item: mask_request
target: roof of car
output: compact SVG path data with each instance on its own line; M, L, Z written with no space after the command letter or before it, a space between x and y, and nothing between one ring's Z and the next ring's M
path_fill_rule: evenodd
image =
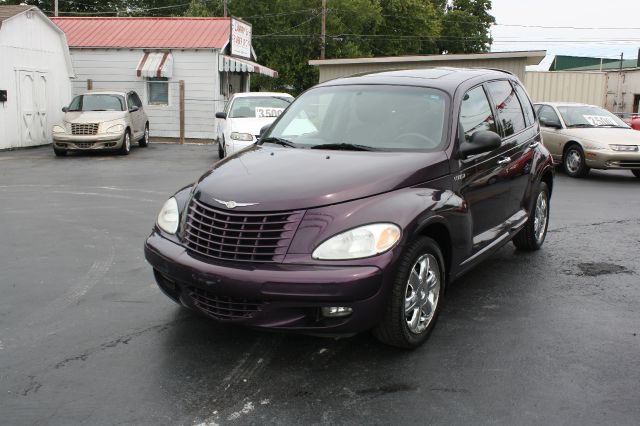
M238 97L274 97L272 96L281 97L293 97L290 94L281 92L243 92L239 93L235 93L233 96L237 98Z
M363 84L389 84L410 85L430 87L436 86L443 89L454 89L464 82L480 77L489 78L504 78L506 77L515 78L511 72L495 69L473 68L434 67L436 68L392 70L359 74L328 81L320 84L320 86L346 85Z
M553 106L557 107L560 106L581 106L596 107L600 107L596 105L595 105L573 102L536 102L533 104L537 105L541 105L541 104Z
M130 92L132 92L129 90L91 90L84 92L83 95L92 94L105 94L120 95L125 96Z

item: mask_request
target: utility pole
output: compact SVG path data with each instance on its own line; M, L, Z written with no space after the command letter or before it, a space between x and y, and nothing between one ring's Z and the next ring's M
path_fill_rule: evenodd
M224 0L223 3L224 10L223 12L223 16L226 17L228 16L228 0Z
M617 100L617 108L619 113L623 113L624 101L622 90L622 86L623 72L622 73L623 66L624 52L621 52L619 71L618 80L618 84L616 96Z
M58 10L59 12L58 5L58 0L55 0L54 3L54 16L57 17L58 17Z
M321 48L320 59L323 60L325 59L326 47L326 11L327 13L326 2L328 0L322 0L322 17L321 40Z

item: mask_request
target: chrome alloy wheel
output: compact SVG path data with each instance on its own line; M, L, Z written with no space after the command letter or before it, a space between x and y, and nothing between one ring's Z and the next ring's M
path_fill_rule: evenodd
M126 152L129 152L130 150L130 136L129 132L125 132L125 138L124 140L125 148L124 148Z
M566 166L570 173L574 174L578 172L582 163L582 159L580 153L577 149L572 149L567 153L567 157L565 161Z
M147 145L148 145L149 141L149 128L147 127L145 127L144 134L144 144Z
M415 334L419 334L425 331L433 319L439 299L440 287L440 271L437 261L433 255L429 254L425 254L419 257L411 269L405 292L405 318L409 331Z
M537 198L536 203L534 215L534 234L537 242L539 243L543 240L547 224L548 218L548 203L545 191L540 191Z

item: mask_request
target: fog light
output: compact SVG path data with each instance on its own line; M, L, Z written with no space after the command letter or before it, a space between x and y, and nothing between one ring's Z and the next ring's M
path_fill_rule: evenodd
M352 314L352 308L348 307L322 307L322 315L325 317L343 317L348 316Z

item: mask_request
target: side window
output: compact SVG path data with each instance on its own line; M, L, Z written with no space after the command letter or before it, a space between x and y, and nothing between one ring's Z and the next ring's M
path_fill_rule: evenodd
M522 86L512 81L512 85L514 86L522 107L523 111L524 111L527 124L527 127L535 123L535 115L531 103L530 99L528 95Z
M134 105L139 106L137 107L142 108L143 106L141 101L139 97L136 92L132 92L132 96Z
M127 108L130 109L135 106L137 106L134 99L133 94L134 93L129 93L127 96Z
M482 86L479 86L466 93L463 100L460 111L460 125L465 138L467 142L476 131L492 131L496 132L496 126L493 114L487 97Z
M541 121L554 122L560 122L558 115L556 113L553 108L547 105L542 105L538 111L538 115Z
M494 102L498 117L498 119L502 125L503 137L508 137L526 128L523 113L520 103L513 88L509 82L504 80L490 82L487 84L489 91Z

